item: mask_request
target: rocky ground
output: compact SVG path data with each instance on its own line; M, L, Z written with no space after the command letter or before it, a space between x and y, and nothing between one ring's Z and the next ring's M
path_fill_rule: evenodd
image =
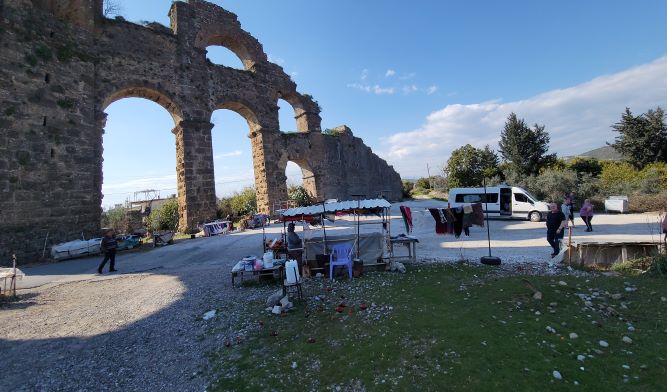
M157 272L68 283L21 294L18 300L0 305L0 350L3 360L2 389L10 391L49 391L58 390L91 391L146 391L165 390L204 391L208 383L206 372L207 362L206 354L222 347L228 337L243 329L244 302L255 296L265 297L266 289L232 289L225 276L223 285L219 270L201 269L193 271ZM216 317L206 321L202 319L203 313L216 309Z

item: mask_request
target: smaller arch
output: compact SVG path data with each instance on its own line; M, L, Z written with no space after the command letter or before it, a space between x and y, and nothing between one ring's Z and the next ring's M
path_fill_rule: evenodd
M215 109L227 109L235 112L241 115L247 122L251 133L256 132L262 129L262 127L258 118L254 111L248 105L238 101L226 101L222 103L215 106Z
M201 49L205 49L210 46L222 46L228 49L236 55L242 62L246 70L252 70L255 64L267 58L261 50L253 47L252 42L245 42L249 40L241 33L233 34L229 32L219 30L217 31L210 31L200 32L197 36L195 42L195 46Z
M150 87L133 86L121 88L106 96L102 103L102 111L103 111L114 102L124 98L142 98L150 100L157 103L168 111L177 126L182 121L183 117L182 111L179 108L168 95Z
M281 161L280 168L285 175L286 185L298 185L303 186L306 191L312 198L317 199L318 195L316 176L311 166L307 160L289 156L287 156L283 163ZM291 163L298 166L301 171L302 179L302 184L288 184L289 180L287 174L288 167L294 165L288 165Z
M319 116L319 108L314 106L314 102L308 96L304 96L295 91L286 93L282 92L278 92L278 99L281 99L289 103L292 107L294 111L294 117L296 121L296 130L300 132L319 131L321 126Z

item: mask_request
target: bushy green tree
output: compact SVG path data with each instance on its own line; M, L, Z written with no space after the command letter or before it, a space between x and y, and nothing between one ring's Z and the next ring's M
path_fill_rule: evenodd
M107 228L111 228L117 233L122 233L127 225L127 213L128 209L123 207L116 207L103 212L102 217L102 227Z
M667 164L661 162L646 165L639 173L638 190L640 192L650 194L660 192L667 189Z
M230 198L230 205L232 209L237 216L250 214L255 213L257 209L256 192L253 187L245 187L242 191L234 193Z
M556 158L555 154L547 154L549 147L550 136L545 130L545 126L535 124L533 128L528 127L523 119L518 119L515 113L511 113L508 117L501 135L499 144L500 148L500 152L504 160L509 163L518 174L523 175L535 175L539 174L540 170L551 165Z
M602 166L599 160L595 158L579 157L574 159L567 164L568 168L574 171L580 175L585 174L589 174L594 177L598 177L602 171Z
M288 200L295 202L296 206L307 206L313 204L313 201L311 196L306 190L303 186L290 185L288 188Z
M179 222L179 211L178 200L175 198L171 198L157 208L153 209L148 217L147 222L148 227L152 230L176 230Z
M563 200L565 194L574 191L576 192L578 184L578 178L576 172L569 170L564 170L546 169L542 173L535 177L533 188L529 191L539 193L535 196L551 201L561 203Z
M639 173L633 166L633 165L627 162L620 162L608 161L603 163L603 168L599 178L600 178L600 189L606 196L617 194L626 195L631 193L636 189L639 178Z
M627 157L634 166L640 169L648 164L656 162L667 162L667 128L664 120L665 114L662 108L658 107L655 110L651 109L647 113L637 116L633 115L628 107L623 114L620 121L611 127L619 134L612 145L615 149Z
M488 145L481 149L476 148L468 144L453 151L451 157L448 159L447 164L443 170L444 174L447 179L447 184L449 188L458 187L470 187L481 186L483 177L489 178L496 176L499 172L498 164L499 164L498 156Z

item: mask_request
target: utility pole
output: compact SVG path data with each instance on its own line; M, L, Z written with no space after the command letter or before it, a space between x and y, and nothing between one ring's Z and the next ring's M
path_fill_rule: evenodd
M430 167L428 163L426 164L427 168L427 171L429 187L429 190L433 190L433 186L431 180L430 171Z

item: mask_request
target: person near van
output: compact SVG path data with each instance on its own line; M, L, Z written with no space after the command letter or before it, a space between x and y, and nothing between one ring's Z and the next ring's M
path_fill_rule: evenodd
M581 218L584 222L587 228L585 231L588 232L593 232L591 222L593 215L593 206L589 199L585 199L581 209L580 210L580 216Z
M562 234L567 223L567 219L564 213L558 209L558 205L552 202L549 206L550 210L546 217L547 236L547 240L553 249L552 258L556 256L560 251L560 238L562 238Z
M106 232L101 242L101 249L104 254L104 258L98 268L98 273L101 274L103 273L103 269L108 260L110 264L109 272L113 272L117 271L115 268L115 258L117 247L117 242L114 233L113 229L106 230Z
M666 253L667 251L667 213L666 213L662 223L662 231L664 235L664 246Z
M565 227L568 227L568 223L571 212L571 206L568 198L565 198L562 204L561 205L561 211L565 217L566 221L566 223Z

